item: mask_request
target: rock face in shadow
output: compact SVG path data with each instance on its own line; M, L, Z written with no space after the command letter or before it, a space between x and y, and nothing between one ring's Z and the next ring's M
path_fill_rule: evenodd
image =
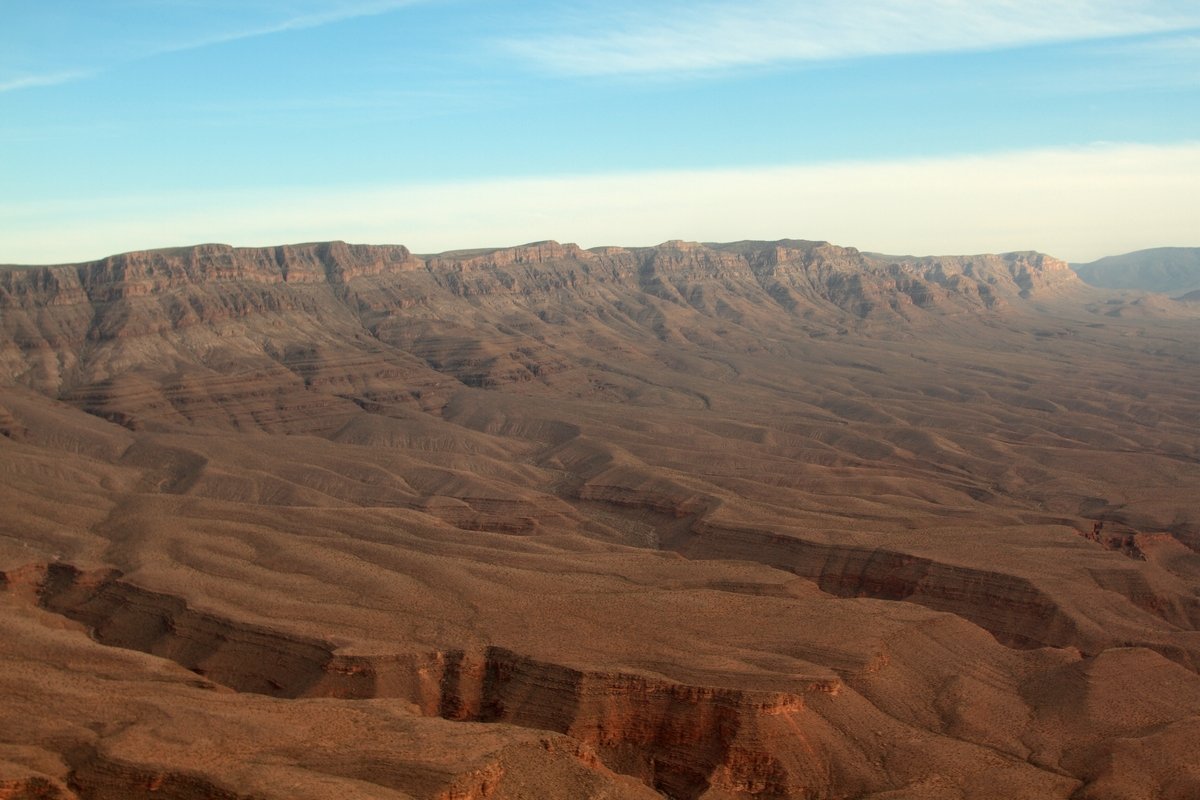
M1064 263L1038 253L897 258L811 241L590 248L552 242L432 255L341 242L249 249L212 245L122 255L87 264L0 271L0 636L0 796L105 797L688 798L963 798L1186 797L1200 782L1200 557L1197 314L1187 303L1138 303L1084 286Z

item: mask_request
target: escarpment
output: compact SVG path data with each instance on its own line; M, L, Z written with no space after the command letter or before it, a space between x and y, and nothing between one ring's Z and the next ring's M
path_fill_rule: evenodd
M838 317L865 318L886 314L908 315L905 307L961 309L988 307L1005 298L1046 292L1071 283L1073 273L1062 263L1036 253L961 259L885 259L822 243L797 242L702 245L672 242L655 248L586 250L552 242L494 251L451 253L421 259L402 247L359 246L335 243L254 249L212 245L119 255L88 264L0 271L0 308L4 309L4 332L14 348L11 377L45 390L77 390L138 364L118 355L119 343L174 334L181 341L155 344L162 358L194 360L209 367L232 347L263 360L282 361L298 315L351 338L350 347L360 350L363 339L388 331L389 312L403 307L414 320L460 321L469 325L479 303L507 316L516 330L545 303L563 301L589 315L608 314L638 320L653 312L651 304L622 302L620 295L632 292L673 305L736 318L765 303L782 304L788 312L835 325ZM250 328L243 342L216 342L195 332L198 326L226 327L239 322Z
M883 735L924 738L927 752L953 760L962 744L919 733L908 713L894 709L884 714L859 692L879 692L881 673L916 670L903 649L886 644L879 652L851 655L836 672L807 666L808 674L764 686L737 671L713 678L720 684L689 684L643 669L590 669L543 661L497 646L425 653L343 654L331 643L267 630L191 609L178 598L134 586L110 572L85 572L65 564L26 567L4 578L8 590L26 594L46 609L85 624L97 642L165 657L202 677L190 683L203 692L225 688L300 702L313 697L357 701L395 699L422 715L461 723L488 723L565 735L578 744L572 755L591 768L623 775L674 798L833 795L849 790L864 792L886 787L895 778L862 750L866 741ZM90 798L161 793L184 797L244 797L228 783L185 770L140 765L94 747L73 754L69 784ZM1022 766L1018 753L1008 753L998 770L1014 772L1031 792L1065 789L1078 783ZM1034 655L1024 665L1049 679L1072 660ZM845 731L855 743L839 742L832 732L852 721L871 730ZM488 798L500 783L501 771L492 771L480 790ZM914 635L935 644L953 630L918 633ZM997 645L982 650L984 660L1007 659ZM882 753L901 758L904 748L884 744ZM458 783L460 791L481 777L477 773ZM1013 690L1007 702L1021 703Z
M1120 643L1134 643L1154 650L1194 671L1200 671L1200 637L1196 637L1197 625L1195 596L1152 588L1151 580L1136 571L1103 573L1077 579L1076 596L1067 599L1051 588L1057 576L1030 579L999 569L947 563L909 553L819 541L699 522L691 535L676 535L672 546L691 557L750 559L812 579L823 590L837 596L902 600L957 614L989 631L999 642L1014 647L1071 647L1093 655ZM1107 604L1115 591L1133 605L1121 618L1100 626L1091 610L1098 605Z
M0 270L0 668L0 797L454 798L975 798L1172 797L1200 781L1200 555L1197 319L1184 305L1141 304L1081 285L1064 263L1038 253L938 257L886 256L821 242L781 241L586 248L552 242L430 255L336 242L249 249L212 245L120 255L87 264Z

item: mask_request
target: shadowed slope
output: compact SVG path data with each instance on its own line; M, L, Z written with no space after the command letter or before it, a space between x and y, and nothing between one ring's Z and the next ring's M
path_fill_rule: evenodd
M1165 293L1178 296L1200 291L1200 248L1173 247L1143 250L1121 255L1106 257L1090 263L1073 265L1076 272L1091 285L1114 289L1130 289Z

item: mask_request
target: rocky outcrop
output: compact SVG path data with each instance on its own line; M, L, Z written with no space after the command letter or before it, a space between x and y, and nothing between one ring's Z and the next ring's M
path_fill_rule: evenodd
M1104 646L1099 642L1083 642L1075 624L1046 594L1027 581L1011 575L949 565L905 553L845 544L828 544L752 529L737 529L700 520L693 527L693 533L676 540L673 545L689 556L707 558L754 558L814 580L822 590L841 597L867 597L915 602L941 610L951 610L990 631L1000 641L1014 647L1079 646L1094 650Z
M82 800L262 800L258 793L243 793L229 787L220 786L202 775L137 765L107 756L94 749L79 756L70 774L70 784Z
M42 776L33 776L26 778L0 779L0 800L74 800L77 796L64 788L56 782Z
M938 744L903 721L909 713L898 706L894 719L868 704L850 683L875 692L889 669L910 669L903 646L892 647L899 662L893 667L886 651L866 668L850 670L847 677L795 678L787 690L676 681L654 672L580 667L525 656L502 646L431 653L424 657L339 654L330 644L267 631L191 611L178 598L138 589L107 572L85 573L60 564L9 575L8 585L36 585L44 605L88 624L98 641L162 654L198 671L196 664L212 665L207 675L282 698L404 699L419 713L461 723L490 723L548 732L542 745L549 763L577 764L597 782L611 771L631 777L664 796L682 799L828 797L861 795L899 785L929 769L906 752L938 753L937 758L961 758L962 743ZM173 765L163 757L129 759L117 744L79 746L71 750L69 784L81 798L139 797L236 798L275 796L243 791L224 774ZM519 788L532 774L501 752L486 763L453 776L422 779L414 796L436 800L531 796ZM1064 796L1077 781L1027 766L1005 754L997 763L1020 779L1020 797ZM306 687L287 680L291 672L314 676ZM239 652L241 667L229 667L232 652ZM419 775L409 775L404 785L415 785ZM217 688L205 678L197 687ZM367 762L348 770L368 770Z
M763 718L802 710L805 692L837 692L841 685L836 681L799 685L789 694L686 685L640 675L589 671L541 662L498 648L490 648L474 666L455 670L457 695L447 698L455 718L497 721L565 733L593 748L610 768L635 777L673 798L698 798L719 774L753 771L755 781L780 783L776 790L785 794L795 788L787 783L812 778L773 773L782 770L767 753L746 754L735 750L735 744ZM754 771L746 766L756 758L763 762ZM463 674L483 680L463 682Z
M502 722L521 727L567 734L608 768L633 777L673 798L697 798L714 785L736 797L794 796L801 787L824 778L819 758L806 766L784 765L764 749L764 730L776 716L804 716L807 696L836 696L843 688L838 678L797 682L789 692L692 685L632 672L590 670L536 660L500 646L419 654L344 655L330 643L255 627L193 610L179 598L134 587L112 571L83 572L65 563L26 568L5 576L3 588L34 588L40 605L86 625L95 639L104 644L155 654L176 662L212 682L240 691L286 698L319 697L362 699L389 697L403 699L427 715L468 722ZM143 770L93 753L75 766L73 784L86 789L82 797L154 796L243 798L239 793L212 785L203 777Z
M31 776L23 778L0 778L0 800L66 800L75 796L48 778L39 776Z
M1097 654L1111 647L1135 643L1153 650L1193 671L1200 671L1200 641L1187 633L1197 628L1197 605L1193 597L1154 591L1140 572L1115 570L1092 574L1095 585L1088 593L1098 598L1107 592L1119 593L1148 615L1140 624L1125 622L1102 627L1077 607L1065 607L1059 596L1028 579L1003 571L947 563L894 550L816 541L753 528L738 528L700 518L685 532L668 541L667 546L693 558L732 558L758 561L812 579L822 590L841 597L864 597L911 602L958 615L989 631L999 642L1015 648L1072 647L1086 654Z

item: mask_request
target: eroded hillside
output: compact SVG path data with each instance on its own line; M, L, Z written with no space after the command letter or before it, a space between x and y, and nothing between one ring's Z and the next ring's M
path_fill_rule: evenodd
M123 255L88 264L0 271L1 624L0 797L831 798L1193 797L1200 789L1200 508L1200 320L1188 303L1147 305L1083 286L1064 263L1036 253L936 258L891 258L821 243L788 241L584 250L554 243L418 257L403 248L324 244L241 250L215 245Z

